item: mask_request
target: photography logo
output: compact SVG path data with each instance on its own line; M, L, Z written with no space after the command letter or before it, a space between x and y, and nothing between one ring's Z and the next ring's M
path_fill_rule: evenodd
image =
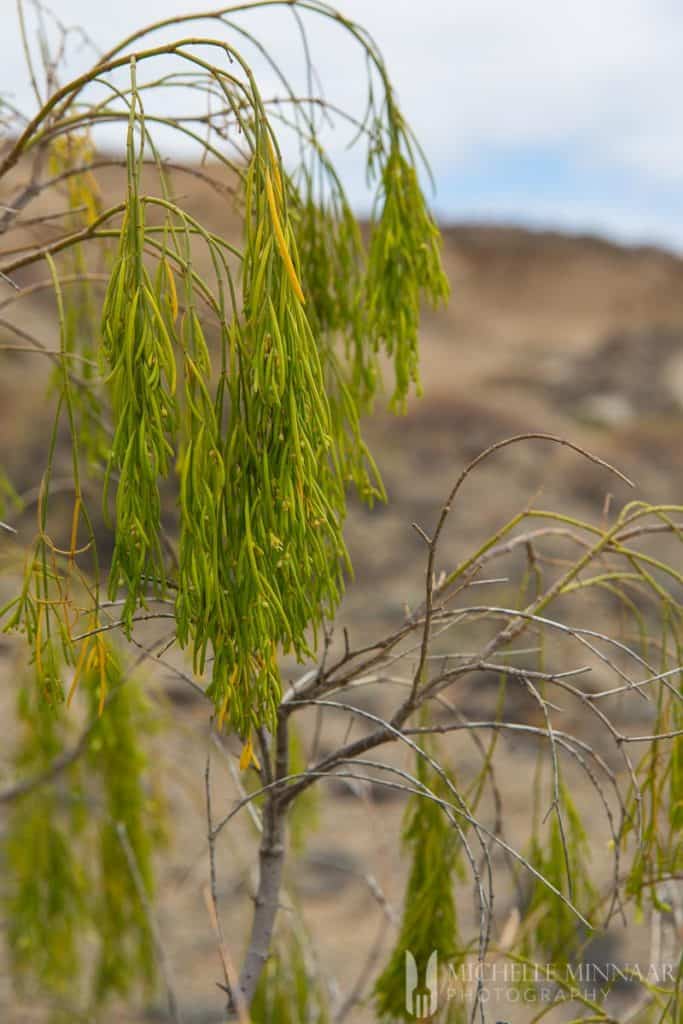
M424 984L420 984L417 965L414 957L410 951L406 951L405 956L406 1002L406 1011L417 1019L424 1019L433 1016L438 1008L438 959L437 952L435 949L431 954L427 963L424 976Z

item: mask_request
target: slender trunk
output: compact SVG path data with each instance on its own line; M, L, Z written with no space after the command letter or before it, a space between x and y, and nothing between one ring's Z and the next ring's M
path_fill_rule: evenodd
M249 1006L268 957L279 903L285 852L285 825L286 811L280 800L281 791L278 787L270 792L263 815L263 830L259 853L259 874L250 939L239 981L240 988L244 1002ZM276 752L274 770L274 781L284 778L287 774L289 757L288 750L287 715L280 714L276 738Z

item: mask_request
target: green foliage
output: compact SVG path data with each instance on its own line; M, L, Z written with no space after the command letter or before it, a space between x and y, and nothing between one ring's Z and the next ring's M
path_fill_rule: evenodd
M349 481L366 501L385 496L377 469L361 437L360 418L380 386L378 354L383 348L394 360L396 379L392 407L403 409L411 382L417 382L417 334L420 300L444 301L449 290L440 264L438 232L425 207L409 138L377 49L350 23L345 25L365 49L370 62L369 107L358 137L367 140L370 173L378 179L377 214L367 251L340 181L293 93L293 128L301 136L301 167L288 176L282 164L275 126L247 63L231 45L226 49L238 70L228 72L185 49L177 53L223 97L243 138L238 164L222 158L239 186L237 202L245 233L239 250L193 218L173 200L143 106L139 70L159 54L140 50L133 61L112 55L110 67L130 66L130 86L88 115L66 117L85 80L62 97L65 125L48 147L51 172L66 183L71 234L48 261L56 292L61 336L61 368L55 376L59 416L66 410L72 437L76 504L67 577L84 572L76 542L81 517L89 526L88 560L97 562L96 544L80 483L79 457L86 453L88 470L101 486L106 517L113 511L114 546L108 581L109 600L123 599L121 621L130 639L137 610L174 591L178 643L192 650L195 671L200 677L212 662L209 690L219 716L246 738L254 727L273 724L280 694L279 651L310 657L324 621L334 616L350 566L342 534ZM53 629L62 633L64 657L73 663L78 655L70 649L68 585L47 532L51 451L35 561L44 564L39 596L31 579L8 627L25 627L38 654ZM92 172L72 173L95 158L89 131L99 117L122 116L122 100L128 124L125 200L105 210ZM110 272L102 309L100 344L94 334L95 306L83 245L99 237ZM177 553L166 535L161 494L165 479L174 478L181 529ZM142 190L143 154L157 164L160 196ZM214 279L197 273L195 245L206 246ZM208 319L218 324L219 356L206 341ZM64 602L48 599L47 561ZM27 134L4 163L15 160L35 143ZM375 109L373 75L380 81L387 103ZM87 620L99 623L97 579ZM38 623L37 599L46 610ZM207 153L221 156L207 141Z
M239 249L197 221L175 201L151 133L156 118L146 116L148 89L164 88L165 79L139 84L141 70L162 53L136 45L134 60L116 49L76 82L52 96L3 160L0 175L34 147L44 146L49 171L65 190L67 236L53 252L32 254L27 262L46 258L56 295L61 355L52 381L58 408L38 510L38 533L20 594L6 606L4 628L25 632L35 668L34 714L53 715L56 747L40 729L31 741L47 764L63 747L69 731L62 676L73 667L69 701L80 690L92 721L84 761L89 778L75 772L67 808L53 785L20 801L9 833L14 837L44 829L33 848L40 862L16 859L20 907L13 905L23 935L44 911L46 871L60 883L59 951L40 930L31 948L44 941L43 981L68 986L79 970L79 927L96 931L101 946L92 985L95 1002L152 977L152 944L141 898L153 892L152 859L159 810L144 792L145 761L137 739L148 727L139 699L102 631L111 625L103 608L97 543L85 497L98 488L114 540L106 594L130 640L139 614L172 595L177 643L191 651L196 675L211 674L207 689L219 716L248 741L257 726L274 727L281 687L278 658L281 651L303 659L314 653L322 625L334 615L351 569L342 533L349 482L367 502L385 496L379 474L361 436L360 417L380 388L379 352L393 356L397 378L392 406L403 408L411 382L417 382L417 327L420 299L444 300L448 291L439 261L438 234L423 202L407 129L397 108L379 50L355 25L341 20L368 58L368 109L357 136L367 144L369 169L380 187L368 250L335 170L319 143L312 121L290 88L292 128L300 136L301 166L286 174L274 126L287 123L264 104L248 63L230 42L206 40L202 50L169 45L194 88L199 71L206 89L222 96L241 139L233 162L205 137L205 152L230 172L245 234ZM97 160L89 132L100 118L127 121L126 196L106 210L90 164ZM72 445L74 504L68 547L51 537L50 487L63 414L67 416ZM94 109L81 101L85 84L127 66L131 85L117 87ZM295 847L316 816L311 790L298 800L291 819ZM96 239L109 275L99 318L89 252ZM177 547L166 531L163 492L175 488L180 529ZM280 965L298 985L304 976L303 956L297 951ZM156 166L159 195L142 187L145 153ZM199 274L196 246L205 246L214 275ZM307 1014L303 987L292 1013ZM337 22L337 14L322 5L314 11ZM179 120L176 130L200 139ZM303 755L293 744L292 769ZM97 816L85 810L97 799ZM376 107L377 85L385 96Z
M306 176L305 190L300 198L295 191L291 196L292 216L300 259L302 286L306 298L308 319L316 337L324 338L340 331L345 339L362 347L362 312L361 295L365 254L359 225L348 203L341 184L328 166L324 164L324 168L329 171L330 195L316 199L310 174Z
M426 208L415 168L402 151L398 139L393 145L382 171L383 206L377 222L373 227L369 252L368 289L368 329L376 347L383 343L388 354L393 357L396 382L391 404L395 410L404 409L409 388L413 383L419 386L418 328L421 296L427 297L434 304L447 301L450 289L440 261L440 233Z
M413 1018L406 1005L405 955L408 950L422 970L435 950L441 967L456 962L460 953L454 887L461 849L459 837L440 804L427 796L411 797L403 838L412 859L406 888L400 932L389 961L375 984L375 1006L380 1020L409 1020ZM443 778L431 768L423 757L418 757L416 776L424 788L439 799L448 800L452 795Z
M2 894L8 922L7 938L15 981L23 990L32 979L43 989L62 995L76 982L79 973L78 930L87 914L87 880L84 866L75 855L73 840L74 810L67 805L66 810L57 787L45 785L17 803L12 809L3 843L7 877L11 880L10 888ZM45 700L35 679L23 685L17 706L22 735L15 763L23 775L45 772L63 748L61 713Z
M101 808L95 860L97 867L91 879L91 911L100 946L94 981L95 1001L100 1002L112 993L125 995L140 981L150 988L155 978L155 959L151 932L138 884L142 884L146 899L151 899L154 890L153 851L164 840L163 809L155 794L146 792L145 783L148 760L140 741L155 727L148 703L135 681L125 679L118 653L109 645L100 645L96 662L85 674L81 684L87 695L91 719L94 723L88 746L86 768L91 776L98 778L98 795Z
M128 193L117 258L113 266L102 313L103 352L111 368L108 380L116 428L111 444L104 490L105 509L111 472L117 472L115 547L110 572L109 593L113 599L121 586L125 594L123 617L130 635L132 616L149 581L158 593L166 572L160 538L161 520L159 478L167 475L174 450L168 438L176 419L175 395L176 379L175 356L160 297L143 262L145 214L139 195L139 167L134 158L132 128L128 148Z
M58 394L62 391L65 369L74 385L69 391L76 437L80 447L94 467L107 459L109 444L103 421L102 395L99 385L99 328L101 300L89 273L91 268L84 244L78 243L69 248L64 258L65 279L69 281L69 299L65 305L62 327L63 364L55 366L53 373L53 387ZM64 186L69 213L68 228L75 233L93 223L102 212L102 200L97 182L91 171L81 172L80 168L91 163L96 157L89 132L75 132L56 138L52 144L48 161L50 173L59 178L65 175ZM106 266L108 252L102 247L102 264Z
M330 1024L331 1018L327 995L311 964L306 945L306 937L294 928L288 928L276 938L272 954L268 959L250 1008L250 1017L252 1024Z
M678 876L683 859L683 736L679 734L683 725L683 682L675 683L676 675L671 675L671 686L658 692L657 709L652 728L655 737L659 734L672 734L669 742L655 738L647 747L637 767L637 776L643 783L639 793L631 787L627 807L629 814L623 837L623 847L636 828L640 828L641 837L627 879L626 890L641 910L645 901L662 911L658 894L660 880ZM678 665L683 663L678 622L674 615L672 624L674 656ZM662 672L667 668L667 646L665 633L662 648Z
M557 964L569 963L584 939L573 910L547 887L549 883L569 898L575 907L590 919L591 912L597 901L597 892L591 881L591 873L588 861L590 854L587 836L581 817L564 784L559 785L559 804L553 808L546 835L541 836L536 829L532 838L527 860L539 873L544 880L535 879L526 909L527 917L539 919L531 933L537 948L528 952L541 952L548 961Z
M342 587L341 569L347 558L341 530L345 506L343 479L332 449L330 416L318 350L304 308L303 294L298 280L294 236L288 223L279 168L257 153L249 168L246 185L246 240L243 273L244 322L235 333L239 370L230 380L230 420L226 440L226 488L232 499L225 507L225 536L232 562L228 616L222 625L220 642L214 642L215 661L211 691L219 707L227 706L233 724L242 732L264 721L272 724L280 692L275 657L275 644L301 658L311 652L305 636L308 625L315 631L337 606Z
M69 750L70 724L64 705L48 705L34 676L20 690L18 711L22 727L16 760L22 778L44 775L46 780L13 804L3 845L9 883L2 897L8 920L8 941L16 983L28 991L36 983L42 996L50 995L77 1002L84 998L98 1006L113 994L125 995L141 983L150 988L156 971L148 919L137 885L141 881L148 898L153 892L152 853L163 839L161 804L147 793L147 759L140 749L141 737L148 734L152 723L147 705L136 682L126 678L117 654L108 644L95 644L78 680L92 721L83 761L75 761L66 777L50 775L56 759ZM87 994L84 948L93 938L98 952ZM127 848L133 856L135 878L132 869Z
M330 194L315 198L310 175L306 175L304 193L291 195L290 212L300 263L302 287L306 298L306 313L319 352L325 390L329 406L332 448L343 479L354 485L362 500L370 504L376 499L385 500L385 494L379 472L361 436L360 415L369 408L381 382L376 350L369 337L367 298L367 260L359 225L350 208L341 184L322 153L318 152L321 170L327 174Z

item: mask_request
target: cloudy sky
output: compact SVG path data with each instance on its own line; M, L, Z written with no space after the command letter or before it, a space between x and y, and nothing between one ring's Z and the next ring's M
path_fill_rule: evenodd
M595 232L630 242L656 242L683 251L683 1L675 0L454 0L337 0L342 13L366 25L383 51L402 105L430 159L437 185L433 203L442 219L501 221ZM147 22L172 14L211 8L210 0L52 0L51 7L65 25L82 24L102 49L139 25L141 9ZM364 70L356 48L344 41L338 29L315 16L307 19L312 50L329 98L362 111ZM14 0L0 0L0 91L25 110L32 101L21 53ZM265 36L302 89L301 44L290 11L256 11L243 24ZM367 204L361 155L347 154L348 131L340 129L328 140L342 164L352 198L360 210ZM75 73L86 65L88 52L73 45L70 66ZM263 92L278 90L263 68Z

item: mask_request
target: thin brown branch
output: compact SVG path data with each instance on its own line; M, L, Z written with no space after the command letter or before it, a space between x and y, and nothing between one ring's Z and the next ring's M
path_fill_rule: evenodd
M289 757L288 716L280 713L275 740L275 752L273 775L262 817L262 833L259 851L259 874L250 937L239 981L240 993L246 1004L250 1003L269 954L275 921L279 907L285 851L285 821L286 809L280 800L281 787L287 777Z

